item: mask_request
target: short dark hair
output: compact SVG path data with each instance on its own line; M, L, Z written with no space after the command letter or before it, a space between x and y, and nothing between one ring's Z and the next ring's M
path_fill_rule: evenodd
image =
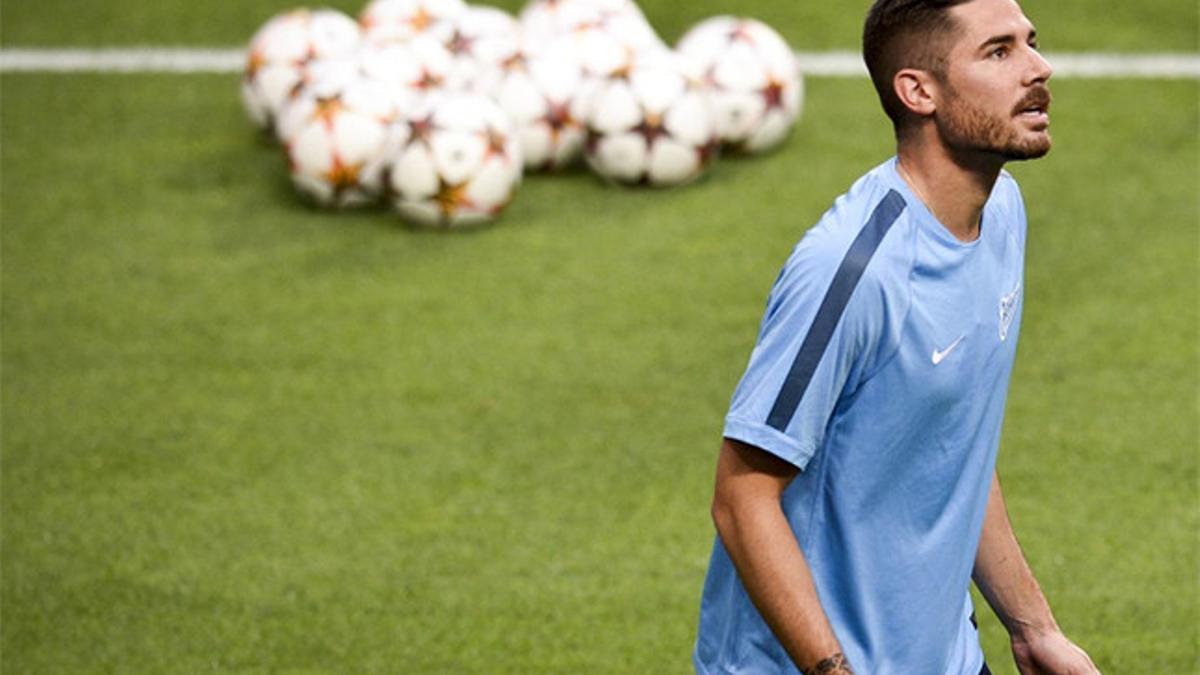
M915 68L931 72L940 79L945 77L947 41L957 31L957 24L948 10L971 0L876 0L867 13L863 33L863 57L884 110L899 131L908 114L906 109L895 94L892 81L898 71L904 68Z

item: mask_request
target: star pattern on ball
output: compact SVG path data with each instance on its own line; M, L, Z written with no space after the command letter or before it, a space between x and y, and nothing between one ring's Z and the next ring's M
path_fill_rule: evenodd
M416 80L412 81L412 87L420 90L427 91L437 89L443 84L444 78L431 72L426 68L422 68L420 73Z
M261 49L256 48L251 50L248 56L245 72L245 76L246 80L253 80L258 73L266 65L266 58Z
M455 30L454 34L447 43L448 49L453 55L471 57L474 53L476 38L471 36L465 35L459 30Z
M332 96L330 97L320 97L316 99L315 106L310 119L313 121L318 121L327 129L332 129L335 118L345 110L345 106L339 96Z
M489 125L486 129L479 134L484 141L486 145L484 157L485 161L493 157L499 157L503 162L507 163L510 159L506 146L506 136L502 133Z
M729 42L743 42L749 44L755 44L755 39L747 29L746 24L738 22L727 34L727 38Z
M573 27L572 31L577 37L594 30L601 30L604 28L604 24L602 20L598 18L581 21Z
M428 29L434 21L434 17L426 11L425 7L419 7L415 13L410 17L406 21L414 30L419 33Z
M517 51L500 62L499 66L502 72L506 73L517 72L528 72L528 68L527 59L524 53Z
M784 84L774 77L770 77L767 83L763 88L759 90L759 94L763 97L766 112L775 109L783 110L784 106L783 97Z
M540 120L546 124L550 131L551 139L554 144L558 143L563 132L568 128L580 126L580 121L573 118L568 103L556 102L547 100L547 110Z
M647 149L652 149L659 138L670 135L668 131L664 128L662 118L660 114L647 112L642 117L641 122L633 127L632 131L642 136L645 140Z
M433 198L437 206L443 222L448 223L462 208L473 208L473 204L467 195L469 185L467 181L456 183L450 183L443 177L439 176L439 187Z
M622 47L623 55L621 63L611 70L607 75L608 79L628 81L634 69L636 58L636 53L630 46Z
M323 178L332 186L336 201L340 201L344 193L359 186L360 182L360 177L364 164L364 162L346 163L335 153L333 157L333 163L329 170L324 173Z
M719 91L724 91L728 88L718 80L716 73L718 65L714 63L706 68L702 76L702 83L704 87Z
M364 33L368 33L382 25L382 22L375 13L367 13L360 17L359 21L361 28Z
M415 117L408 120L408 124L410 133L407 145L411 145L418 142L428 147L433 134L439 129L433 119L433 113L429 113L423 117Z

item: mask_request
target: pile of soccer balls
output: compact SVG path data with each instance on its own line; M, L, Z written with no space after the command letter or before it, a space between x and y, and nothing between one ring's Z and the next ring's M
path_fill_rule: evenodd
M492 7L469 6L462 0L371 0L356 21L335 9L298 9L273 17L252 36L242 86L243 103L254 124L274 135L286 150L291 177L297 189L320 205L338 208L389 200L405 218L419 224L453 226L489 221L511 200L524 170L555 171L582 159L601 176L621 184L671 186L693 181L712 163L721 146L755 154L782 143L800 113L804 86L791 49L775 31L757 20L725 16L706 19L688 31L673 50L660 39L633 0L530 0L517 18Z

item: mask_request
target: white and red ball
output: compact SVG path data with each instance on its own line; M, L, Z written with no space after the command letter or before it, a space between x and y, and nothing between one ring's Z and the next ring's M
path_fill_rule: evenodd
M281 108L306 80L308 66L316 60L342 58L355 52L362 42L361 32L353 19L335 10L323 9L298 9L271 17L254 35L249 43L241 87L243 105L253 124L264 129L271 129Z
M549 7L554 7L554 21L542 21L550 26L538 28L526 28L526 50L532 53L554 54L557 58L566 53L580 62L589 77L604 79L626 72L645 56L669 51L669 47L656 35L647 20L632 3L606 2L599 0L564 0L556 5L548 5L543 1L527 7L527 12L543 6L542 12L550 12ZM525 14L524 26L529 24L529 14Z
M597 28L610 29L621 35L622 39L636 49L666 47L654 31L646 17L632 0L532 0L520 11L519 20L529 43L526 47L533 48L540 44L547 44L555 38L575 32Z
M715 159L719 141L714 117L705 90L679 59L663 57L637 66L627 76L606 80L594 91L588 104L586 155L589 166L602 176L622 184L646 184L654 186L680 185L696 179Z
M454 72L454 63L451 53L438 41L428 36L418 36L402 42L372 43L365 46L359 55L362 72L370 78L389 83L409 94L422 95L434 92L446 87L451 83Z
M543 55L529 54L510 61L499 73L498 79L490 85L487 92L513 120L520 141L525 168L532 170L555 170L568 166L581 158L586 135L585 78L582 67L572 58L554 58Z
M511 120L491 99L480 94L460 91L449 91L426 98L408 117L409 138L394 154L388 169L388 185L393 205L405 219L420 225L450 227L474 225L491 221L500 214L513 197L522 177L521 149Z
M710 88L722 141L740 151L756 153L771 149L784 141L801 113L803 101L803 80L792 49L778 33L762 22L747 18L720 16L704 20L687 31L677 45L677 51L700 64L703 69L706 85Z
M276 138L285 148L302 125L306 122L312 105L313 95L317 92L327 96L359 81L363 76L357 56L351 56L319 60L312 62L306 67L304 80L295 87L275 116L274 130Z
M481 6L471 6L455 21L453 31L446 45L453 62L449 83L453 87L481 91L493 72L519 57L522 45L520 25L513 16L497 8Z
M467 4L462 0L373 0L364 7L358 18L366 39L371 42L402 42L420 35L432 37L444 44L450 39L455 21L467 11Z
M395 148L407 139L408 126L400 124L401 102L392 86L366 78L343 81L325 80L308 88L283 111L281 122L286 121L287 137L285 144L292 181L296 188L319 205L337 208L357 206L377 201L384 192L384 171Z

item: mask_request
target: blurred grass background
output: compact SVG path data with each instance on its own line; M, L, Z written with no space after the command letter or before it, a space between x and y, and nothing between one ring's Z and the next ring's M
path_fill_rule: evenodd
M724 406L749 354L767 290L793 243L850 182L891 153L891 137L866 79L811 79L804 119L785 148L759 160L723 159L701 183L673 191L620 191L583 172L528 178L495 227L450 235L407 228L385 211L333 214L311 210L292 194L279 153L250 130L237 101L236 76L0 75L0 611L0 669L7 673L688 672L700 589L712 536L707 508ZM1200 84L1194 81L1055 81L1054 150L1044 161L1014 166L1030 215L1026 316L1000 460L1008 501L1019 535L1062 624L1109 673L1180 673L1197 671L1200 384ZM9 1L0 6L4 45L240 44L279 6L266 3L38 3ZM1198 9L1187 2L1025 4L1048 49L1195 50ZM777 23L798 48L855 47L860 10L766 2L736 9ZM642 4L665 37L727 6ZM984 647L997 675L1013 672L1002 628L983 610Z

